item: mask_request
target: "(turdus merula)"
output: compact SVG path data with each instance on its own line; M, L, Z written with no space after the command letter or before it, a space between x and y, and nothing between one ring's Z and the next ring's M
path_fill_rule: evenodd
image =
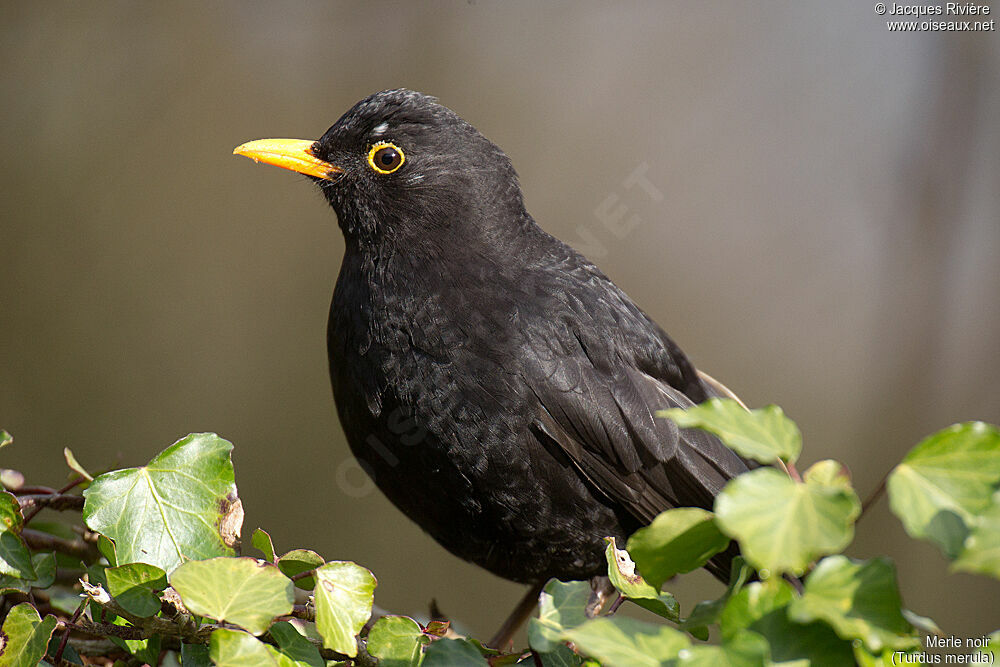
M536 584L549 578L586 579L606 572L603 537L624 538L668 507L708 507L727 480L747 470L745 462L714 437L653 417L656 409L690 405L729 391L697 370L666 333L588 259L542 230L525 209L515 169L504 153L467 122L429 96L400 88L374 94L351 107L317 142L281 139L248 142L234 152L311 176L335 210L347 244L330 311L328 349L335 403L353 453L392 502L451 552L510 580ZM724 579L734 550L716 556L706 567Z

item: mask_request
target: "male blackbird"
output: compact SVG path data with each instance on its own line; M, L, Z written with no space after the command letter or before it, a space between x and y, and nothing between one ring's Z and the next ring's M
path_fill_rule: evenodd
M620 541L668 507L708 507L727 480L747 470L745 462L713 436L654 417L657 409L689 406L729 391L697 370L667 334L585 257L540 229L525 209L517 176L507 156L467 122L431 97L405 89L378 92L356 104L317 141L278 139L253 141L236 148L235 153L306 174L316 182L335 211L347 244L332 302L327 332L330 369L338 414L354 455L392 502L452 553L513 581L537 584L551 577L567 580L592 578L606 571L603 537L616 536ZM725 579L733 551L718 555L707 568Z

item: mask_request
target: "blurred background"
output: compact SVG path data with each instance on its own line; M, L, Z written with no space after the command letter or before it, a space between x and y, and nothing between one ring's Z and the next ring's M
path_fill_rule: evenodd
M713 3L479 2L3 3L0 7L0 112L3 192L0 208L0 423L16 437L2 465L22 469L33 483L59 485L64 478L62 447L69 446L90 470L140 465L187 432L213 430L234 442L237 480L246 511L245 540L256 525L268 529L280 551L302 546L370 567L380 580L375 603L396 613L423 613L432 597L461 627L485 638L496 629L524 590L450 556L355 475L327 384L326 313L344 245L333 214L307 179L230 155L237 143L266 136L317 138L356 100L380 89L405 86L435 95L506 150L520 173L528 207L542 227L589 255L679 342L696 362L755 406L778 402L806 434L803 465L829 456L848 464L862 498L922 436L962 419L1000 420L1000 43L996 32L892 34L868 2ZM906 606L936 619L946 633L972 637L1000 626L999 582L949 572L936 547L908 539L884 499L860 523L851 556L891 555L897 562ZM671 585L685 608L722 590L708 575L696 572ZM627 225L607 227L600 212L626 205ZM639 172L652 187L629 186Z

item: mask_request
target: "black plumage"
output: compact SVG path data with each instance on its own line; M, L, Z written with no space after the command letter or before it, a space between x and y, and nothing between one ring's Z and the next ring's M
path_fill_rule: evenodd
M309 171L335 210L347 245L330 312L328 350L336 406L353 453L392 502L451 552L511 580L536 583L551 577L582 580L605 572L603 536L626 537L666 508L682 506L708 507L727 480L747 469L745 462L713 437L653 416L657 409L689 406L725 390L701 375L667 334L586 258L539 228L524 207L517 176L507 156L468 123L430 97L404 89L380 92L358 103L306 151L319 160L320 171ZM725 578L732 551L713 558L708 569Z

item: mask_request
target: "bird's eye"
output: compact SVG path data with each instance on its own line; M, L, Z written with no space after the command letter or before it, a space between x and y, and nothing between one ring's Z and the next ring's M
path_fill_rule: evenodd
M405 157L402 149L389 142L379 142L372 146L368 155L368 162L372 169L381 174L389 174L394 172L400 168L405 161Z

